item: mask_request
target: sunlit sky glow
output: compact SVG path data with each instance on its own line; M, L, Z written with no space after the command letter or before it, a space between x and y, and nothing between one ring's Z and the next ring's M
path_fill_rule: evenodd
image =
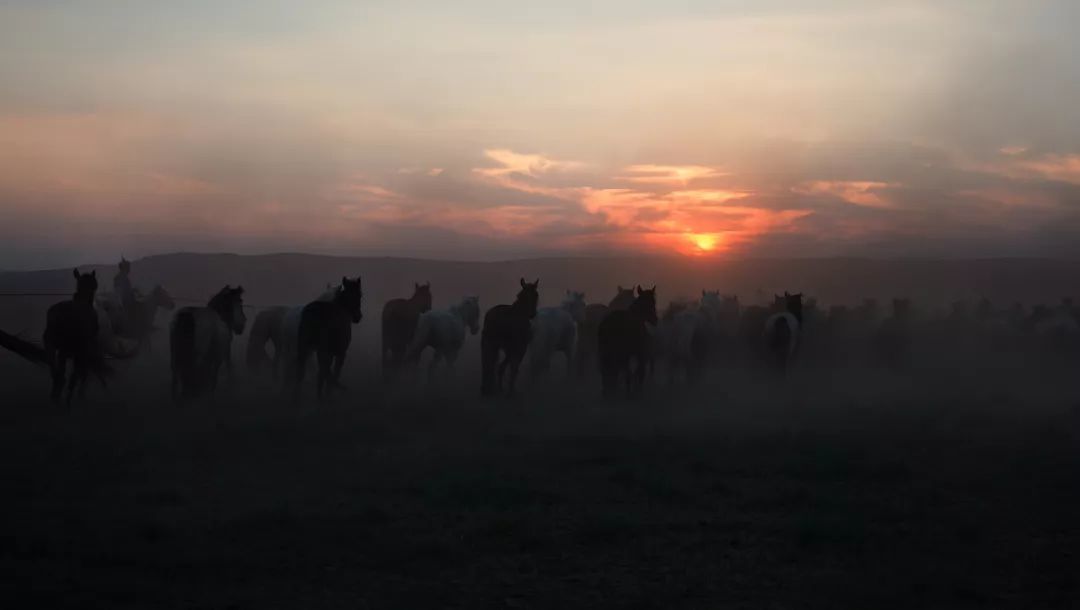
M1080 256L1080 43L1070 30L1080 21L1080 4L1069 0L1024 2L799 0L650 2L635 0L527 4L468 0L457 2L192 0L188 2L0 0L0 269L113 260L175 250L300 251L474 259L639 252L706 257L776 256Z

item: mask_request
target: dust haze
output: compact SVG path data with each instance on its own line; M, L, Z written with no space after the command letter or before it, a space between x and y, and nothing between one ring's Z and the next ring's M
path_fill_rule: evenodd
M39 607L263 608L268 607L778 607L1076 607L1080 442L1080 329L1071 295L1080 294L1080 263L1050 260L880 261L862 259L701 261L691 259L573 258L477 263L281 254L264 256L177 254L133 260L132 281L145 293L159 283L182 305L202 304L224 285L242 285L248 309L305 304L345 276L363 278L363 320L356 325L340 381L346 389L318 402L312 385L295 404L269 372L244 366L250 327L232 341L233 370L213 393L179 404L169 395L169 311L158 313L158 330L134 358L118 361L107 389L96 383L69 409L49 402L47 371L6 352L0 353L5 405L0 411L0 471L8 489L0 548L4 595L29 595ZM467 336L456 367L428 372L430 351L388 383L380 372L379 315L385 300L410 295L415 283L430 282L435 310L478 295L481 311L513 300L521 278L539 279L540 306L557 306L568 290L584 291L587 303L608 303L619 286L657 286L660 335L671 302L693 307L704 289L738 297L741 311L767 311L784 292L804 294L802 341L793 364L780 374L761 356L759 328L712 333L696 383L671 368L660 341L640 395L601 399L599 375L589 366L580 376L556 353L547 371L534 371L526 354L516 395L480 399L480 334ZM41 337L47 307L72 290L70 268L52 271L0 273L0 293L27 295L0 299L0 329L32 341ZM111 279L115 264L80 266ZM893 299L909 301L900 324Z

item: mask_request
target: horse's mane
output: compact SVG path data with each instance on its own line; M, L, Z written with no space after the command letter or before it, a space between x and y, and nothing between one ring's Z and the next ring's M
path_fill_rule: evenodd
M242 293L242 288L233 289L228 284L209 300L207 307L214 310L220 314L227 314L232 304Z

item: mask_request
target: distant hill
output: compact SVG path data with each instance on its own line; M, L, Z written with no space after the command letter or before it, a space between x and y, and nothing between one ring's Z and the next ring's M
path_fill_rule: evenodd
M693 296L704 287L738 294L745 303L768 298L772 292L800 291L817 296L823 303L856 302L865 297L889 298L896 295L909 296L924 304L939 305L958 298L988 297L997 302L1055 302L1067 295L1080 295L1080 261L1029 259L937 260L801 259L702 260L682 258L615 257L611 258L545 258L495 262L463 262L381 257L341 257L301 254L246 255L181 253L147 257L133 261L134 283L146 289L159 282L176 296L203 301L224 284L243 285L247 290L246 302L262 305L302 303L317 295L328 282L337 283L343 275L363 276L367 315L374 315L385 299L409 295L414 281L431 281L437 307L455 302L464 294L478 294L484 307L513 299L520 277L539 278L543 303L555 304L567 288L585 290L590 301L606 301L613 295L616 285L657 284L662 303L677 296ZM71 269L0 273L0 292L66 292L72 289ZM97 269L103 290L110 289L115 266L91 265L81 269ZM10 299L4 299L1 310L11 310Z

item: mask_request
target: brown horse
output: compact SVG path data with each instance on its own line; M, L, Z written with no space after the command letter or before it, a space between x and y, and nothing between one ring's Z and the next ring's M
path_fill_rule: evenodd
M645 289L637 286L637 296L628 309L609 312L599 324L597 336L598 358L600 366L603 394L610 397L614 395L619 375L625 375L628 395L640 390L645 377L646 368L651 360L651 337L646 325L657 326L656 301L656 287ZM636 369L631 372L630 363L636 360Z
M584 376L589 362L594 358L597 351L597 332L600 323L610 311L623 310L628 309L635 299L634 288L624 288L620 285L614 298L606 305L598 303L586 305L584 321L579 330L578 337L576 361L578 376Z
M382 358L384 378L389 378L402 366L413 338L420 315L431 310L432 304L432 296L429 282L422 285L418 283L414 284L414 293L409 299L396 298L389 301L384 305L382 313Z
M362 279L358 276L354 281L343 276L341 285L335 292L332 301L318 300L310 303L302 309L298 331L294 395L294 400L299 400L307 358L312 351L316 353L318 368L316 382L317 396L320 400L327 397L331 388L341 388L340 374L352 337L352 325L360 322L362 318Z
M537 312L539 279L531 283L520 278L520 289L513 304L502 304L494 306L486 312L481 337L482 395L487 396L494 395L502 391L502 383L505 372L509 367L510 374L508 392L513 395L519 367L528 347L532 335L531 323ZM503 361L498 363L500 351L505 354Z
M70 405L77 385L81 398L84 394L88 374L92 369L104 383L107 370L98 340L99 332L99 319L93 303L98 285L95 271L81 275L76 268L74 275L77 285L76 291L72 299L55 304L48 309L46 328L43 339L45 357L51 368L52 376L52 397L55 402L60 399L65 377L67 360L71 359L73 363L72 375L68 382L66 403Z

